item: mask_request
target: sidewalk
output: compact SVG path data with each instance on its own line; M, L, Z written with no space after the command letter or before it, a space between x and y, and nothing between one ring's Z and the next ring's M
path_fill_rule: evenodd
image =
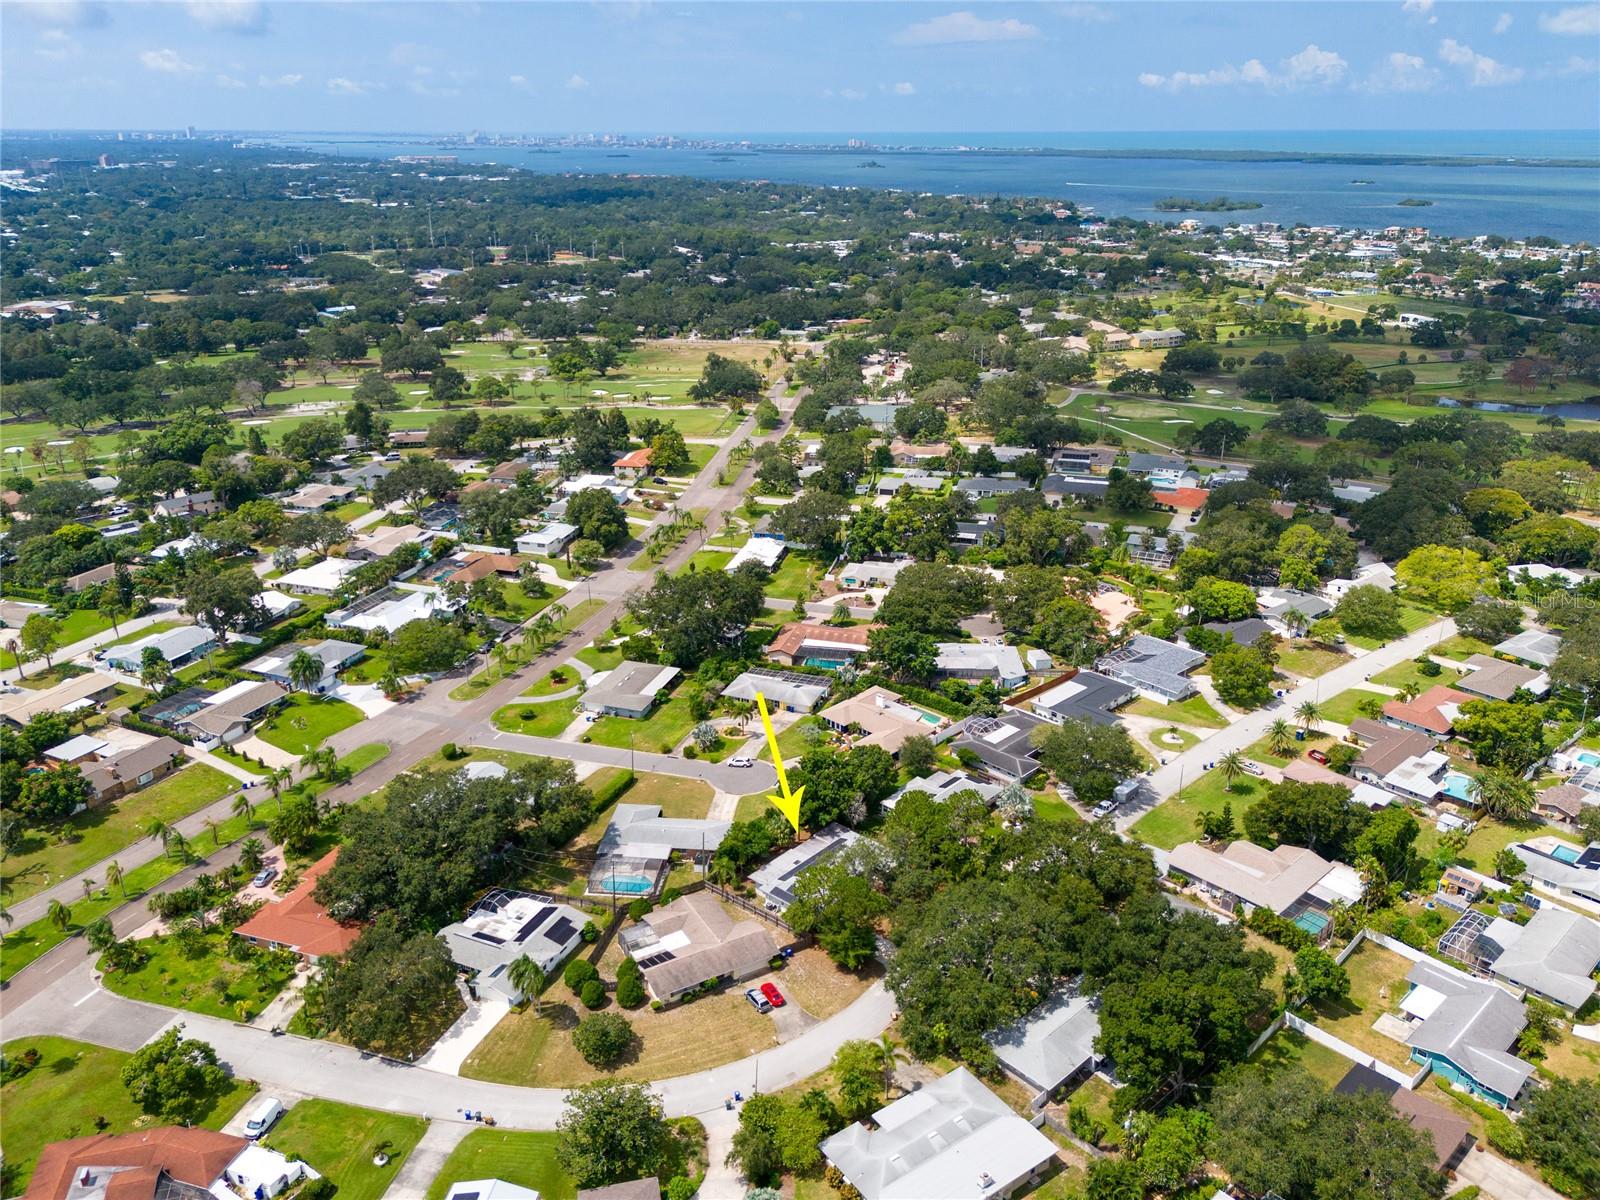
M71 662L107 643L120 640L130 634L162 621L169 621L181 616L178 600L169 598L159 598L153 601L154 606L151 612L141 617L120 621L117 626L51 652L51 660L56 663ZM0 671L0 682L15 683L20 676L17 667Z
M423 1136L405 1159L398 1173L384 1194L384 1200L413 1200L426 1194L431 1183L436 1178L450 1154L476 1126L459 1120L435 1119L430 1122Z

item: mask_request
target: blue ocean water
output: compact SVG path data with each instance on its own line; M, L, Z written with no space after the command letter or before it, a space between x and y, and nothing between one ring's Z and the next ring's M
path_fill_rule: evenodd
M862 147L838 148L839 134L749 135L750 143L836 146L828 151L768 148L745 150L592 144L538 148L442 144L429 135L284 133L263 140L332 154L384 158L400 154L454 153L463 165L502 166L552 173L679 175L711 179L756 179L825 186L884 187L939 194L1024 195L1074 201L1103 215L1176 220L1154 208L1155 201L1172 195L1205 198L1221 195L1260 202L1263 207L1234 215L1193 214L1208 222L1235 219L1367 228L1417 224L1446 235L1552 236L1563 241L1600 241L1600 167L1533 167L1500 160L1538 157L1600 159L1600 135L1593 130L1518 132L1321 131L1308 133L1067 133L861 134ZM1027 153L1034 147L1134 150L1196 149L1475 156L1494 165L1383 165L1307 162L1225 162L1173 157L1094 158ZM1429 207L1398 207L1408 197L1432 201ZM719 142L738 142L739 135L719 134Z

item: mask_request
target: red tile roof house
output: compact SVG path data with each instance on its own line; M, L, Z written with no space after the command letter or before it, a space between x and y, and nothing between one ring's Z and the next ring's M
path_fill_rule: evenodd
M613 473L619 478L635 479L648 472L652 454L651 448L643 448L625 454L613 463Z
M1478 698L1445 685L1435 685L1411 701L1393 700L1384 704L1382 710L1383 719L1392 725L1441 737L1448 737L1452 732L1455 713L1459 706Z
M49 1144L43 1147L24 1200L66 1200L70 1197L92 1197L98 1200L149 1200L170 1195L206 1194L232 1163L250 1144L245 1138L194 1128L166 1127L119 1135L97 1134ZM195 1191L172 1186L175 1182Z
M1181 487L1176 489L1156 491L1152 492L1152 500L1156 505L1170 508L1176 511L1189 510L1197 510L1204 507L1210 494L1204 488Z
M333 866L339 852L336 848L306 870L298 884L282 898L268 903L234 930L236 934L263 948L291 950L303 958L314 962L322 957L342 954L356 941L362 931L361 925L342 923L332 918L312 894L319 879Z

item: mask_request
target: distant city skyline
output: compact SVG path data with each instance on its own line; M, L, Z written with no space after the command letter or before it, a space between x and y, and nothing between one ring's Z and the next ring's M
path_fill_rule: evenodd
M837 137L964 131L1132 131L1593 128L1600 105L1600 4L1442 3L1432 0L1338 3L902 3L267 3L239 0L107 4L89 0L15 0L0 7L0 86L7 128L176 129L432 132L824 133Z

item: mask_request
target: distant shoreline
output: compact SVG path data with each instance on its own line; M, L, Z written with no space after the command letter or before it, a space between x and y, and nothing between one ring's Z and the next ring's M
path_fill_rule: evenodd
M885 148L871 147L873 154L895 156L962 156L1116 159L1168 159L1221 162L1286 163L1311 163L1380 166L1386 165L1470 167L1508 166L1571 169L1600 169L1600 159L1539 157L1427 155L1423 154L1201 149L1141 149L930 147ZM746 151L758 154L860 154L863 147L752 145Z

